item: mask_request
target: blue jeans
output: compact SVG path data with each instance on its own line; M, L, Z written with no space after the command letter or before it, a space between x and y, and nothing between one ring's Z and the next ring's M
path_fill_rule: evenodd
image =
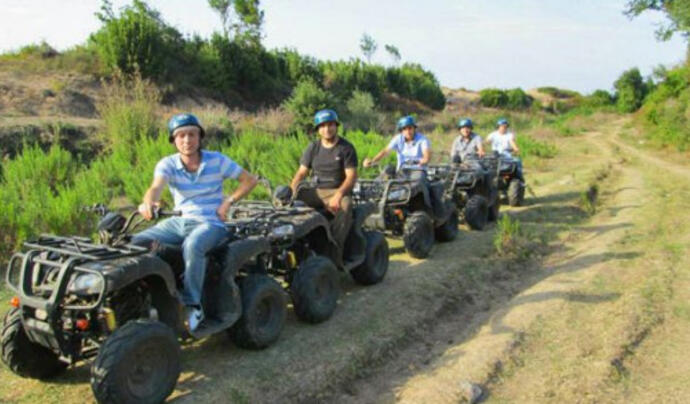
M222 226L210 224L193 219L178 217L173 217L162 221L154 226L134 235L131 243L138 244L154 241L173 246L181 246L185 264L184 287L181 296L182 302L189 306L200 306L207 263L206 253L218 245L227 235L227 230Z

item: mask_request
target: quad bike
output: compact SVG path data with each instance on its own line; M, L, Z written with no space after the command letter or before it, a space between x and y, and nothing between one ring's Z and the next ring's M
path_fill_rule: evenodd
M525 190L525 183L518 178L518 160L507 153L501 154L494 152L491 156L486 157L482 160L483 166L496 174L496 186L500 193L503 199L507 201L510 206L520 206L524 204Z
M416 258L427 258L436 240L445 242L454 240L458 233L458 217L455 205L450 195L445 194L445 181L426 181L409 178L417 171L421 169L403 165L397 172L391 167L386 167L378 178L371 180L358 180L353 190L353 198L359 203L376 201L377 209L365 222L366 228L379 230L393 237L402 237L405 248L410 255Z
M207 318L199 329L187 334L183 323L182 306L178 299L184 268L181 249L160 245L144 247L130 243L132 233L144 221L136 211L127 218L98 205L97 209L103 216L98 225L100 243L94 243L88 238L45 235L23 244L23 249L11 256L6 275L6 283L16 294L2 324L1 359L14 373L24 377L43 379L55 376L69 366L83 360L91 360L91 386L96 400L107 403L160 403L173 391L180 373L180 337L200 338L224 331L240 346L258 349L275 342L283 329L287 307L286 296L280 284L265 274L240 271L270 246L269 238L282 236L270 232L265 238L243 239L232 236L209 252L202 303ZM172 212L157 212L157 217L176 214Z
M451 164L430 165L427 170L430 181L440 181L446 184L446 193L451 196L464 220L472 230L483 230L487 222L494 221L498 218L500 206L497 190L490 171L484 168L476 155L471 155L462 162L458 158Z
M364 231L362 225L377 207L372 203L359 203L354 206L352 223L344 246L338 246L331 233L330 215L327 211L308 207L300 198L314 185L304 182L298 188L295 196L288 186L278 187L274 193L272 202L249 201L239 203L230 210L228 224L231 233L241 238L250 239L263 231L264 224L271 224L275 231L284 236L271 242L264 253L259 255L253 267L247 269L248 272L269 274L282 280L290 294L296 316L301 320L312 323L322 322L331 317L336 308L340 292L339 270L349 273L356 282L363 285L372 285L382 281L387 271L389 262L388 245L383 233L375 231Z

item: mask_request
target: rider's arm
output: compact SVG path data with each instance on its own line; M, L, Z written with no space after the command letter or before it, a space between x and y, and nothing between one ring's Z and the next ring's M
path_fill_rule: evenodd
M483 145L484 144L480 141L477 145L477 155L478 153L479 157L483 157L485 155L485 151Z
M166 178L161 176L156 176L148 190L146 192L143 198L143 203L152 206L159 202L162 192L167 182Z
M299 184L307 175L309 171L308 167L304 165L300 165L293 178L290 185L294 195L297 192L297 188Z
M226 201L231 198L233 202L238 201L252 191L258 182L257 178L245 170L243 170L237 178L239 185Z
M349 194L352 189L353 188L357 178L357 173L356 168L345 168L345 178L343 182L339 188L338 188L337 192L341 198L345 195Z
M519 148L516 143L515 136L516 135L512 135L510 139L510 144L511 148L514 152L519 153Z
M373 164L384 158L390 154L392 150L392 149L389 148L387 147L383 149L377 154L377 155L372 158L370 162Z
M152 183L148 190L145 193L141 203L138 208L139 213L147 220L151 220L153 217L153 207L158 205L164 188L168 182L170 175L167 159L162 159L156 166L154 172L154 178Z
M431 158L431 148L429 144L425 142L425 146L423 146L422 153L422 157L419 161L420 166L421 165L425 165L429 163Z

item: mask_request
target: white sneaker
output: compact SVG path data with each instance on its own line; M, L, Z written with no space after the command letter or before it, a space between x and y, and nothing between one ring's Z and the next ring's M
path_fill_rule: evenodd
M187 320L188 330L191 332L195 331L204 320L204 314L202 309L190 306L187 309Z

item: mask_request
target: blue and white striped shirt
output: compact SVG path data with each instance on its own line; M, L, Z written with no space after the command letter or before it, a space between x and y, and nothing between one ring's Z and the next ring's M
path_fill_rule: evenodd
M156 164L154 177L165 179L174 198L175 210L182 211L182 217L194 219L219 225L223 225L217 215L216 211L223 201L223 181L227 178L237 179L242 172L242 168L235 162L221 153L213 151L201 150L201 162L197 172L191 173L186 170L183 164L179 153L164 158Z

